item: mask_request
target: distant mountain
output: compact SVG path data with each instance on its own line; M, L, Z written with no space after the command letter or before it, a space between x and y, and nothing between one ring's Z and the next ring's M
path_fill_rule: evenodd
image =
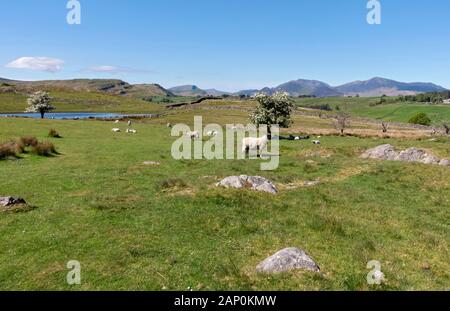
M301 96L305 96L328 97L341 96L342 94L329 85L323 82L314 80L310 80L298 79L300 80L291 81L283 84L271 90L274 92L286 92L295 97Z
M132 85L121 80L113 79L84 79L62 80L27 81L23 81L4 79L0 78L0 83L12 86L19 91L28 92L39 90L46 90L50 91L55 89L94 92L100 92L114 95L133 96L131 97L142 98L152 96L173 96L173 94L157 84L142 84Z
M231 93L229 92L222 91L215 89L207 89L205 90L207 94L212 96L216 96L231 95Z
M406 83L377 77L366 81L357 81L342 85L334 88L339 92L345 95L356 95L358 94L363 97L381 96L384 94L389 96L408 95L414 95L419 93L447 91L446 89L438 85L431 83L424 83L420 82L412 83Z
M234 93L237 95L243 95L252 96L258 93L263 93L271 95L277 92L285 92L294 97L303 96L330 97L339 96L343 95L329 85L321 81L300 79L285 83L273 88L266 87L260 90L245 90Z
M182 85L184 86L180 86L174 87L169 89L169 91L176 95L181 96L206 96L208 95L207 91L201 89L194 85Z

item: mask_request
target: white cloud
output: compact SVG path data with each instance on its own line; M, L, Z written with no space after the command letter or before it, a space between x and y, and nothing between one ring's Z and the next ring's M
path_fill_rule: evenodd
M11 62L6 65L7 68L22 69L26 69L30 70L39 71L49 72L53 73L61 71L64 63L64 61L60 59L44 57L21 57Z
M88 72L103 73L117 74L120 73L151 73L151 71L145 70L136 69L124 67L105 65L101 65L103 66L96 66L87 68L82 71Z

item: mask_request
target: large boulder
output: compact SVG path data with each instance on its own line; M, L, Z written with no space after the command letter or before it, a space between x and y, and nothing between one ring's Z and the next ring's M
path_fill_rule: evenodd
M391 145L387 144L370 149L363 153L361 157L367 159L367 158L376 159L398 161L407 162L411 162L436 165L450 166L450 161L445 159L441 160L433 155L428 153L424 150L412 147L407 149L400 152L395 151L395 147Z
M306 252L298 248L286 248L269 257L259 264L256 269L258 273L264 273L268 274L279 273L287 272L295 270L303 270L316 272L320 272L320 268L309 256Z
M21 198L9 197L0 197L0 206L3 207L7 207L15 205L26 204L26 202L25 200Z
M412 147L414 148L409 148L403 151L401 151L395 159L395 160L399 161L408 162L415 162L427 164L438 164L440 160L432 155L431 155L427 153L423 150L419 149Z
M224 179L217 184L218 187L232 188L239 189L250 189L263 192L274 194L278 193L278 191L274 184L266 178L258 176L250 176L243 175L239 176L231 176Z
M366 158L386 160L395 160L398 156L398 152L395 151L395 147L389 144L385 144L385 145L378 146L374 148L367 150L362 156L362 158Z

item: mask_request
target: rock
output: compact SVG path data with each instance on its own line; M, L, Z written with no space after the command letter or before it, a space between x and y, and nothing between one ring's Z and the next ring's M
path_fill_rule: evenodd
M266 192L267 193L276 194L278 191L273 183L267 179L263 177L257 176L250 176L243 175L239 176L231 176L224 179L217 184L218 187L232 188L239 189L246 188L258 191Z
M366 158L388 160L395 160L396 157L398 157L398 153L395 151L395 147L389 144L385 144L385 145L378 146L374 148L367 150L362 156L362 158Z
M318 180L314 180L316 181L308 181L304 182L304 186L307 187L312 187L320 184L320 181Z
M442 160L430 154L423 150L412 147L407 149L400 152L396 152L394 147L388 144L386 145L382 145L366 151L362 156L362 158L366 158L387 160L407 162L411 162L436 165L449 166L450 162L447 160Z
M151 161L147 161L143 162L144 165L151 166L159 166L160 164L159 162Z
M288 272L294 270L304 270L316 272L320 272L320 268L303 250L296 248L286 248L269 257L259 264L256 269L258 273L267 273L267 274Z
M422 150L415 148L409 148L399 153L395 160L399 161L410 162L415 162L427 164L437 164L439 163L439 159L433 156L428 154L423 150Z
M446 159L442 159L439 163L440 166L450 166L450 160Z
M0 197L0 206L5 207L11 206L15 205L26 204L26 202L25 200L21 198L9 197Z

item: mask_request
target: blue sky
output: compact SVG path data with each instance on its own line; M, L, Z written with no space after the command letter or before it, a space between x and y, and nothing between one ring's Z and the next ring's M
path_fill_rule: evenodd
M83 78L118 78L133 83L159 83L166 87L184 84L195 84L203 88L216 88L229 91L275 85L300 78L321 80L333 85L380 76L408 82L418 81L431 82L450 88L450 0L419 1L403 0L380 0L382 7L382 25L370 25L366 23L367 0L184 0L79 0L82 6L82 25L68 25L66 21L66 0L15 0L0 2L0 77L28 80ZM43 57L63 61L52 72L10 67L12 62L22 57Z

